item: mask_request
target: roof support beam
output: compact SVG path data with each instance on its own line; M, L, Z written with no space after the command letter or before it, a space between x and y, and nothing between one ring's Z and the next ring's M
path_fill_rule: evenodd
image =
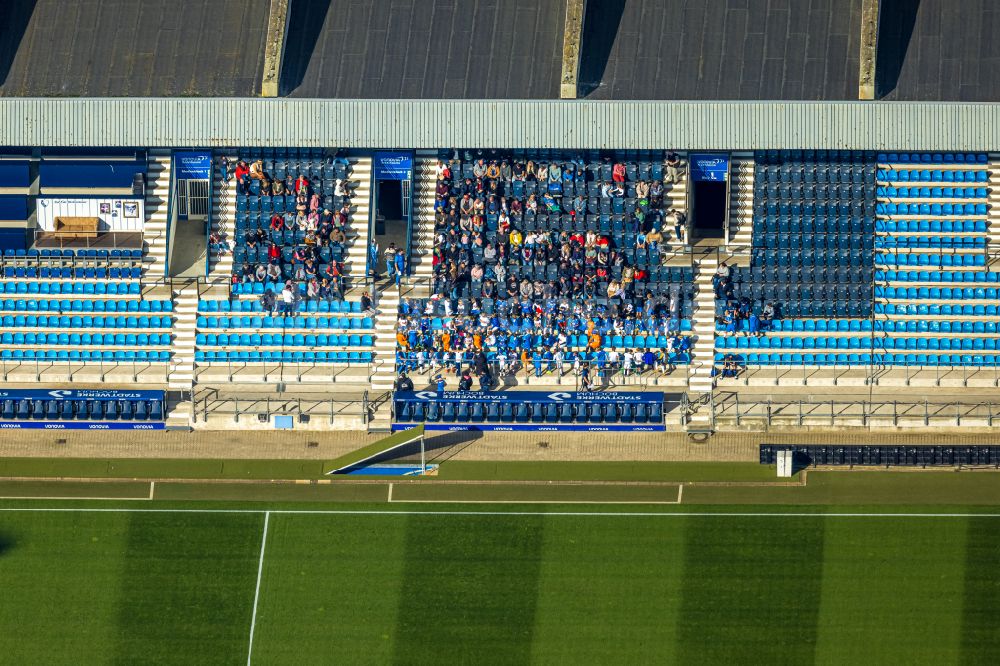
M582 44L583 25L586 6L586 0L566 0L566 14L564 28L562 55L562 66L560 84L560 99L575 99L578 95L578 83Z
M874 100L876 89L876 70L877 40L880 16L880 0L863 0L861 15L861 32L859 62L859 88L858 99L863 100Z
M265 53L261 89L261 96L266 97L277 97L279 93L279 87L281 76L281 68L285 49L289 15L289 5L291 0L270 0L270 5L265 46Z

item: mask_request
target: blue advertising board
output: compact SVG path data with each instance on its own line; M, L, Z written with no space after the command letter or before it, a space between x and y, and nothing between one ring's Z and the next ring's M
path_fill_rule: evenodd
M692 181L726 181L729 167L729 156L725 154L691 154L689 157L690 176Z
M158 400L163 401L165 392L161 390L136 390L132 391L120 390L81 390L41 389L11 389L7 390L0 390L0 400L54 400L80 400L103 401L132 400Z
M411 152L375 152L373 159L374 180L410 180L412 176L412 168L413 156Z
M398 391L394 393L394 401L430 401L445 402L520 403L524 402L541 403L599 404L616 403L634 403L655 404L664 402L663 394L658 392L580 392L516 391L494 392L459 391L446 391L440 394L432 390L424 391Z
M175 169L175 175L177 179L188 180L202 180L211 178L212 160L211 152L205 151L178 151L173 153L173 158Z
M165 422L100 422L56 421L0 421L0 429L38 429L61 430L165 430Z
M643 425L625 424L607 424L603 425L575 424L465 424L427 423L423 426L426 431L462 431L485 432L665 432L665 426L661 424L647 424ZM413 427L418 424L394 423L391 427L392 431L405 430Z

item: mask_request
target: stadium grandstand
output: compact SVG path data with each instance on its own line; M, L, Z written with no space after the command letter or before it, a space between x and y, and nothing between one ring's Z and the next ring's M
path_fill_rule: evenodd
M844 423L868 425L871 405L939 399L956 408L987 403L1000 382L1000 205L997 109L1000 11L981 0L694 1L280 0L151 2L12 0L0 32L0 309L0 365L12 391L0 406L0 419L17 427L117 422L121 427L399 429L419 422L438 429L712 430L740 425L747 405L852 404Z

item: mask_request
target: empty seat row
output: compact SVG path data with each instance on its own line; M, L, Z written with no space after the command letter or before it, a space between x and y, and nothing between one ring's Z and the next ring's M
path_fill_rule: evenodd
M992 304L988 305L976 304L908 304L874 303L874 310L875 314L881 314L905 316L949 316L958 317L983 316L996 317L998 313L998 306Z
M3 276L7 279L81 279L98 280L137 279L141 277L141 267L84 267L78 267L18 266L6 265L3 269Z
M140 350L119 351L101 350L64 350L2 349L0 353L0 360L9 361L35 361L85 363L130 363L134 362L157 363L167 363L170 359L170 351Z
M264 350L242 351L196 350L194 360L198 363L238 363L242 364L253 363L370 363L374 357L374 352L360 352L286 351L272 351Z
M876 220L875 225L875 231L889 233L986 233L988 229L986 220L970 220L966 219L954 220L928 220Z
M5 328L105 328L128 329L167 328L172 327L172 318L165 316L121 316L115 317L68 315L3 315L1 325Z
M373 319L369 317L303 317L259 316L229 317L199 316L197 320L197 327L211 329L220 328L224 329L235 328L259 329L266 328L334 329L372 329L374 325Z
M894 265L905 266L973 267L986 265L986 255L981 253L936 254L916 253L901 253L897 254L887 253L875 253L875 263L890 266Z
M41 260L64 259L62 260L78 259L101 260L120 260L140 261L143 257L143 251L139 249L114 249L110 250L102 249L48 249L42 248L20 249L8 249L4 249L3 256L4 260L16 259Z
M754 248L785 250L794 249L824 251L859 250L873 247L873 238L869 235L861 234L815 233L792 233L786 234L776 233L755 233L752 239L752 244Z
M199 300L199 312L243 312L247 313L254 312L263 312L263 307L258 299L248 300L232 299L234 300ZM314 300L301 304L300 309L307 312L326 313L363 313L361 301L336 301Z
M873 326L871 319L777 319L771 321L770 330L776 332L872 332ZM725 325L720 324L716 327L719 332L725 330Z
M784 348L795 349L872 349L872 336L856 336L844 337L822 336L817 337L807 336L777 336L753 337L724 336L716 338L716 349L751 349L760 348L767 349L771 348L776 349Z
M816 365L855 366L914 366L949 366L994 367L1000 366L1000 355L950 354L910 354L886 352L877 354L848 354L757 353L735 354L734 358L738 363L748 366L812 366ZM722 364L727 354L716 354L716 364Z
M370 347L374 344L372 335L340 334L320 335L305 334L205 334L199 333L196 337L196 345L201 346L301 346L315 347L336 346L359 346Z
M0 419L7 421L26 420L39 420L58 421L81 420L94 421L111 420L134 421L163 421L163 406L161 400L131 400L127 399L102 401L90 400L23 399L19 400L7 399L0 401Z
M1000 272L994 271L911 271L877 270L875 274L875 281L907 281L957 283L987 283L1000 282Z
M876 214L880 215L939 216L945 215L964 216L983 216L988 214L988 205L984 203L968 203L964 204L942 203L911 203L881 202L876 205Z
M987 244L986 236L886 236L875 239L875 248L905 248L928 249L938 248L949 249L984 249Z
M879 153L876 160L881 164L900 164L913 163L936 164L988 164L988 153L937 152L909 153Z
M870 235L876 228L876 221L870 217L865 217L860 220L847 215L834 217L820 216L813 217L768 215L754 215L753 225L755 233L779 233L854 234Z
M876 286L874 292L876 298L899 299L968 300L977 300L986 299L995 300L998 296L998 289L994 287L908 287Z
M871 252L860 252L848 250L821 251L817 250L771 250L753 249L752 260L754 265L773 266L788 268L824 266L831 268L840 267L860 267L870 264L873 256Z
M74 312L172 312L172 302L168 300L102 300L17 299L0 299L0 309L7 311Z
M863 300L870 297L871 291L871 283L844 284L802 283L787 283L777 284L769 283L757 284L741 283L734 286L733 295L737 297L745 297L755 300L783 301L796 299L801 300L808 300L812 299L821 300L829 299L834 300Z
M830 283L871 283L873 274L871 268L859 267L844 267L829 269L804 268L784 269L773 266L756 266L751 268L730 267L730 274L734 283L744 282L807 283L815 282Z
M778 202L771 200L762 200L754 203L754 216L763 216L816 217L824 215L828 218L836 218L853 215L856 219L871 213L875 208L874 203L858 200L848 203L822 203ZM949 204L959 206L963 204Z
M594 403L590 404L546 403L524 401L514 402L448 402L396 401L395 410L397 422L514 423L606 423L610 424L621 423L657 424L662 422L662 405L655 403Z
M141 333L137 334L89 333L53 333L13 332L5 331L0 336L0 344L7 345L73 345L116 346L169 346L171 339L171 334Z
M903 337L813 337L809 336L789 337L722 337L716 339L716 348L721 350L734 349L855 349L973 351L996 351L1000 342L997 338Z
M749 366L799 366L803 365L840 366L868 366L872 364L873 358L871 353L739 353L731 355L738 364ZM716 364L722 365L730 352L725 353L717 353L715 357Z
M941 337L889 337L887 338L874 338L874 345L875 349L896 350L964 351L996 351L1000 342L997 338Z
M977 169L950 169L915 169L911 170L905 169L880 169L877 173L877 181L882 182L970 182L984 183L989 181L989 174L987 170Z
M875 331L906 333L918 333L993 334L1000 332L1000 323L993 321L950 321L928 320L902 320L898 321L875 321Z
M66 295L72 294L87 295L141 295L141 286L139 282L33 282L17 281L15 282L0 282L0 293L11 294Z
M879 186L876 191L877 198L899 198L946 199L986 199L989 191L984 187L909 187Z

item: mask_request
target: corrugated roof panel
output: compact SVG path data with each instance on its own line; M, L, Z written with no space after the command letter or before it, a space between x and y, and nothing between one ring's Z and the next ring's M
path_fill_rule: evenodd
M434 148L450 146L516 148L659 148L733 150L800 148L914 150L1000 150L1000 106L992 104L895 103L731 102L448 101L257 99L0 99L0 145L83 146L340 146L350 148Z

